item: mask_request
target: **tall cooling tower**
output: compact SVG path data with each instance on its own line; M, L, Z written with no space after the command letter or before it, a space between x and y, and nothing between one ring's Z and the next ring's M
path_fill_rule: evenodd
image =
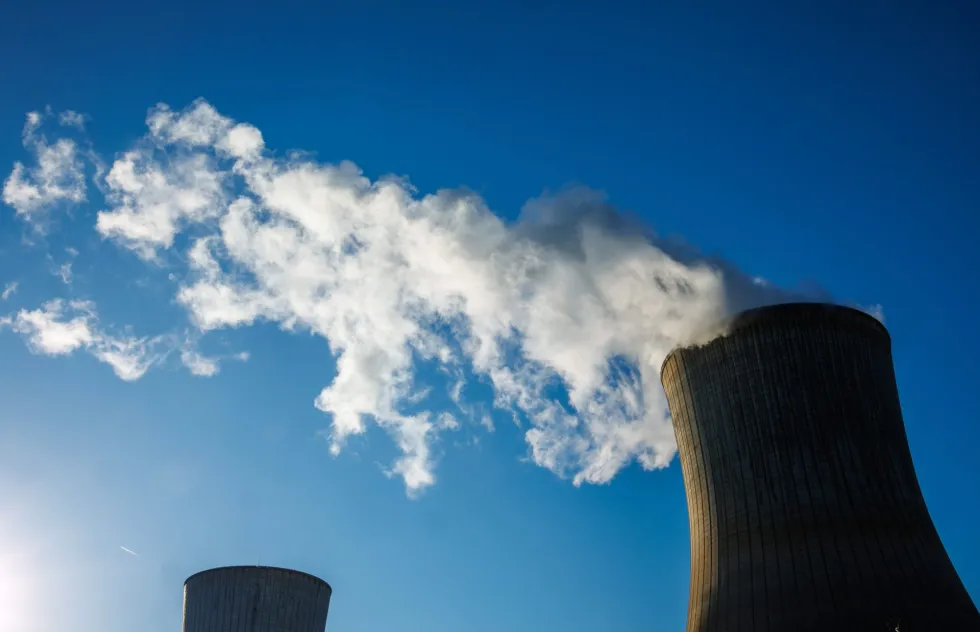
M857 310L821 304L789 304L752 310L733 318L726 335L702 346L677 349L663 362L662 377L671 410L685 484L691 535L691 578L688 632L840 630L895 631L980 630L980 615L955 571L929 515L916 478L902 418L887 331L877 320Z
M326 582L314 576L294 570L256 566L233 566L202 571L188 578L184 586L183 632L324 632L332 589Z

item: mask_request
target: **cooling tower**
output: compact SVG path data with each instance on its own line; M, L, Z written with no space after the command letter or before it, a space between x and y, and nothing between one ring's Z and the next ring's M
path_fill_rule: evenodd
M188 578L184 586L183 632L324 632L332 589L326 582L309 574L287 569L256 566L233 566L202 571Z
M954 569L928 513L914 470L898 398L888 332L876 319L853 309L819 304L787 304L747 311L731 320L727 334L704 345L676 350L663 362L662 377L671 410L686 490L691 538L691 579L687 631L693 632L834 630L901 631L980 630L980 615Z

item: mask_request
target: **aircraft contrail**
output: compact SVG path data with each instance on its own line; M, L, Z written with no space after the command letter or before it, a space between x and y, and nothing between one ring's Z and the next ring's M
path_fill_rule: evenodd
M122 546L118 547L126 553L139 558L139 554L132 550L126 547Z

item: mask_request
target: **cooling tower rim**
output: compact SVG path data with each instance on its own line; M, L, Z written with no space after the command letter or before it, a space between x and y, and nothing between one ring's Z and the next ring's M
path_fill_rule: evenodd
M332 588L329 583L321 578L306 572L282 567L255 565L230 565L201 570L189 576L184 582L184 586L201 576L207 574L238 570L249 570L258 572L271 571L276 571L312 580L316 583L321 584L327 588L332 594Z
M825 322L837 322L869 328L881 335L890 343L890 335L886 327L875 317L859 309L827 302L788 302L748 309L720 321L719 330L724 331L726 335L760 322L768 321L773 323L798 321L799 317L804 315L811 318L819 314ZM676 347L669 352L661 364L661 377L667 363L676 353L685 349L700 346L696 344ZM719 335L713 340L723 336Z

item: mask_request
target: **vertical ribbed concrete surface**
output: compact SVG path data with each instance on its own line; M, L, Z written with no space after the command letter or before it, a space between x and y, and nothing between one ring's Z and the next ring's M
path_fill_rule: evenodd
M687 495L691 538L691 580L687 631L692 632L852 630L917 632L947 630L980 630L980 616L951 563L929 515L916 478L904 428L892 363L890 339L882 324L857 310L817 304L790 304L749 311L731 321L729 334L704 346L675 350L664 363L662 377L673 419Z
M195 574L186 580L184 590L183 632L324 632L332 589L326 582L306 573L285 569L255 566L239 566L212 569Z

